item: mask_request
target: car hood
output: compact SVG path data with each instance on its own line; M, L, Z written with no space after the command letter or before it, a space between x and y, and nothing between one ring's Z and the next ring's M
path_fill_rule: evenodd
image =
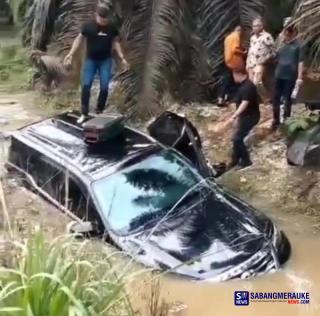
M125 242L124 249L136 249L136 259L150 266L154 266L197 279L220 281L238 277L247 277L275 269L280 266L277 255L277 248L281 242L282 235L268 218L216 185L213 192L204 198L199 198L185 205L179 211L175 216L165 220L156 227L145 232L124 238Z

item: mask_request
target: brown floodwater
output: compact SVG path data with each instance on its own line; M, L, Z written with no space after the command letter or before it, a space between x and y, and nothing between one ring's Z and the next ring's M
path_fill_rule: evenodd
M194 283L189 281L177 280L168 277L164 278L162 286L163 294L166 300L170 302L178 301L183 302L186 306L185 310L175 315L192 316L309 316L320 316L320 255L319 251L320 243L320 233L313 229L313 222L304 216L294 215L285 215L280 213L275 212L271 216L286 233L292 245L292 256L284 268L276 273L266 275L249 280L230 281L223 283ZM247 306L234 306L234 292L239 290L254 292L309 292L310 298L310 303L305 305L291 305L287 303L269 302L264 303L260 302L252 303Z

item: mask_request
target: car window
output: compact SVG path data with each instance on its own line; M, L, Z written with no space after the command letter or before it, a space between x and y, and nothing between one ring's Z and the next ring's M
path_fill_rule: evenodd
M98 181L93 184L93 189L99 204L112 229L124 234L143 225L154 217L170 211L173 206L191 189L201 181L201 177L185 162L172 151L167 150L154 154L137 164L129 167L104 179Z
M65 206L74 214L79 218L84 221L89 221L94 224L95 228L100 232L103 232L104 228L101 219L91 198L87 190L80 180L73 176L69 177L67 173L68 185L65 189L65 194L68 198L65 201Z
M83 220L88 220L89 205L87 195L84 189L80 188L80 181L76 181L73 177L69 177L69 185L66 189L67 202L66 204L67 208L71 210L76 216Z
M52 160L45 156L39 153L35 153L34 155L31 155L27 161L27 172L32 176L38 187L46 192L53 198L60 203L62 203L64 199L64 173L62 169L55 164Z

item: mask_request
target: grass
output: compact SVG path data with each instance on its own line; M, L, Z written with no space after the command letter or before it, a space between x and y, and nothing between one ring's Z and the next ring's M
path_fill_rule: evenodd
M0 85L6 87L7 92L16 91L28 88L30 84L33 75L33 71L28 59L26 51L21 47L20 40L17 34L13 30L12 33L7 31L3 33L0 31Z
M24 243L18 241L26 237L16 225L8 225L14 218L4 215L8 214L6 199L1 191L1 203L6 233L0 237L0 315L33 316L168 316L170 306L160 298L160 290L159 275L150 277L144 277L145 281L141 285L141 273L146 274L146 270L140 270L123 260L121 254L101 241L80 240L77 236L62 236L50 242L44 236L39 229L33 229L34 225L28 225L29 237ZM142 304L135 302L138 297L145 292L149 293ZM130 302L135 303L135 308L142 311L134 311ZM150 285L152 290L146 291L145 285Z
M126 278L118 278L112 263L111 256L89 256L85 255L86 242L77 241L74 237L61 237L50 243L46 242L41 232L36 232L26 243L18 245L15 258L15 262L12 268L2 268L0 276L0 315L47 316L76 316L121 315L125 316L134 315L125 290Z

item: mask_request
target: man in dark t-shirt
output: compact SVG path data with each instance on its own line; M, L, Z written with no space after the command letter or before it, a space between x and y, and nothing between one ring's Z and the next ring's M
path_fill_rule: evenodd
M282 34L277 54L277 62L275 72L275 83L273 95L273 114L274 116L272 126L272 130L276 130L280 123L280 110L281 98L284 98L284 109L283 120L291 116L292 98L292 94L295 87L299 87L303 81L304 55L303 47L296 37L297 37L297 31L295 27L289 24L287 27L285 24L285 28Z
M232 168L238 166L241 168L245 168L251 166L252 162L250 158L249 153L244 142L245 137L248 135L255 125L257 125L260 119L260 114L259 105L260 99L255 85L248 77L247 73L244 70L239 72L234 72L233 74L235 82L239 85L235 101L236 110L229 121L233 123L234 128L233 139L233 149L231 162L229 167Z
M128 63L124 57L118 36L119 35L117 29L109 22L109 10L103 6L98 6L95 15L95 19L86 23L82 27L81 32L75 40L69 53L65 59L65 64L71 64L73 56L82 45L85 40L87 54L83 69L82 78L81 107L82 114L77 123L83 123L88 115L91 89L95 75L98 73L100 78L100 92L97 104L97 114L102 113L105 107L108 96L109 83L111 78L112 64L112 50L115 49L124 67L128 69Z

